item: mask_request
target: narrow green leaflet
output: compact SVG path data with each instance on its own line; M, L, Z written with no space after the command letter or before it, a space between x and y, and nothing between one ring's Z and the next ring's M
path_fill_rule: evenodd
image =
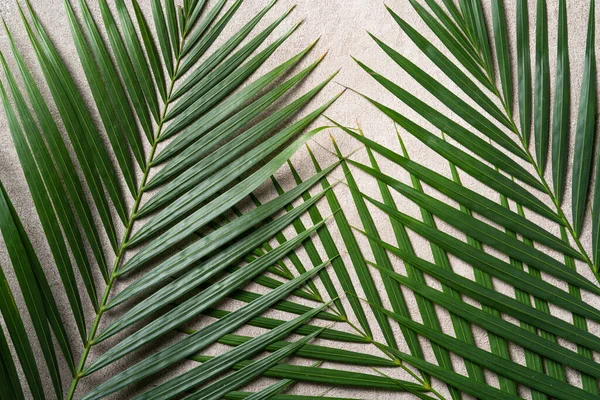
M596 111L596 70L595 47L595 0L591 0L589 15L585 57L576 130L573 168L572 183L572 199L573 227L577 236L581 233L586 211L593 156L593 144L595 139ZM596 253L598 250L598 235L596 233L594 246ZM598 205L594 210L598 212Z
M535 65L534 96L533 116L534 124L535 150L537 163L541 172L545 171L548 150L549 134L550 102L550 79L549 62L548 39L548 28L546 10L546 0L536 0L536 32Z
M152 13L155 27L156 30L163 61L169 75L169 77L173 78L174 74L173 55L165 18L160 0L151 0Z
M513 102L513 95L511 69L509 54L509 47L506 29L506 21L503 0L492 0L492 18L496 55L499 71L503 97L505 106L509 116L512 114Z
M123 0L117 0L116 4L126 45L129 52L129 56L133 63L138 80L140 84L149 107L156 121L160 120L160 107L156 93L156 87L151 75L150 70L146 61L145 55L128 11Z
M371 342L368 339L362 336L337 330L326 328L321 335L321 338L329 340L352 343L367 344ZM250 319L246 322L248 325L268 329L272 329L284 323L286 321L271 318L259 317ZM209 309L202 314L215 318L220 319L228 316L232 312L218 309ZM317 327L309 325L299 327L294 334L305 335L312 333Z
M568 43L567 12L566 0L560 0L559 5L558 28L558 42L555 87L553 119L552 128L552 168L553 186L554 192L559 204L562 203L565 187L565 177L566 177L569 148L570 110L570 77Z
M122 37L118 29L117 24L106 1L107 0L100 0L100 9L102 13L102 18L116 62L123 79L123 83L127 91L128 96L131 100L133 106L148 141L152 141L152 117L145 98L147 89L144 90L144 86L139 83L135 68L129 55ZM154 109L154 117L156 120L158 111Z
M331 347L307 344L297 351L296 355L300 357L304 357L327 361L357 365L388 367L399 367L394 361L384 358L368 354L348 350L344 350ZM220 343L232 346L238 346L243 344L252 339L251 337L235 335L227 335L218 340ZM266 347L265 350L272 352L288 345L290 342L281 341L277 341ZM319 338L324 338L322 333Z
M521 132L521 136L525 145L529 144L531 132L532 98L531 66L529 28L527 0L517 0L516 7L516 36L517 58L518 95L519 117Z
M153 73L155 82L164 103L167 99L167 90L165 77L162 64L161 64L158 51L156 47L155 40L149 26L137 0L132 0L135 15L146 53L148 57L149 63Z

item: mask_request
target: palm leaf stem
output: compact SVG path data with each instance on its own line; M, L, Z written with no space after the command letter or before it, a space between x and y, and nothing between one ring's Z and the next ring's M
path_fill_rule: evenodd
M152 164L159 142L158 138L166 121L167 112L171 101L175 83L176 83L176 72L171 79L170 85L162 114L155 134L152 141L152 146L146 163L143 172L143 176L136 192L135 201L128 220L125 226L125 233L116 254L116 258L97 313L88 336L86 344L75 373L67 396L67 400L73 399L78 383L82 377L86 362L94 342L95 337L99 327L101 319L106 308L112 287L116 281L117 277L117 271L123 259L123 256L127 249L128 243L142 198L145 191L144 189L148 179ZM181 57L181 52L180 50L175 63L175 71L178 71ZM184 36L180 44L181 49L186 40Z

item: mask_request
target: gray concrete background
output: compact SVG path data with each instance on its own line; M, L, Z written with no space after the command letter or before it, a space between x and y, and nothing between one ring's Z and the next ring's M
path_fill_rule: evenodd
M306 19L298 30L256 74L264 73L299 51L320 35L321 39L303 65L307 65L324 52L329 52L321 66L293 93L294 97L314 86L334 71L341 69L334 81L301 114L308 112L341 90L342 85L351 87L401 111L414 120L431 127L376 83L353 62L350 56L356 57L453 118L460 121L415 82L386 56L367 35L367 30L383 39L457 93L462 94L412 43L401 31L386 11L382 2L372 0L326 1L296 0L280 0L259 26L263 27L295 3L298 7L277 30L271 41L301 19ZM0 113L0 177L9 193L41 259L63 311L67 314L68 308L58 278L10 137L4 113ZM326 113L346 125L354 125L359 122L365 134L392 149L399 150L392 123L356 94L347 91ZM80 87L91 109L93 105L69 30L62 0L32 0L33 5ZM575 127L575 116L583 65L588 1L568 1L572 100L572 133ZM0 13L12 30L18 45L38 82L44 81L21 24L16 7L12 1L0 0ZM435 170L448 175L449 169L446 162L405 132L403 136L413 159ZM387 4L441 49L439 43L406 0L393 0ZM340 388L332 388L326 395L333 396L372 399L413 399L413 395ZM268 2L261 0L247 0L221 38L227 38ZM137 359L133 356L82 381L78 396ZM552 77L555 71L557 0L548 0L549 33ZM361 226L350 195L342 184L335 189L351 225ZM324 131L310 145L324 165L334 159L325 149L332 149L328 133ZM307 151L301 150L293 158L293 162L304 178L314 173ZM514 57L515 17L515 0L506 0L505 4L509 26L509 40ZM372 209L382 237L392 243L394 239L387 218ZM356 172L362 191L379 199L379 192L375 181ZM353 140L335 131L331 131L345 154L359 147ZM14 289L16 283L5 248L0 244L0 261ZM141 390L169 378L163 375L148 380L145 385L120 394L114 398L128 398ZM294 387L291 392L316 395L327 389L322 386L302 384ZM381 165L385 172L405 181L409 178L405 172L380 158ZM464 182L489 198L498 199L498 194L463 175ZM427 244L416 235L412 235L417 253L426 258L431 258ZM418 217L418 209L410 202L398 195L398 206L403 210ZM324 344L378 354L374 347L319 342ZM455 271L472 278L472 268L452 258ZM452 335L452 327L446 311L438 310L444 331ZM276 175L288 189L293 186L288 169L283 169ZM405 294L414 318L420 321L413 294L405 290ZM479 329L475 329L477 343L489 350L487 335ZM4 31L0 35L0 50L10 55L10 47ZM533 55L534 35L534 1L530 1L531 41ZM530 214L532 219L558 235L557 227ZM263 200L273 196L272 186L266 186L257 191ZM523 349L512 345L514 360L523 363ZM367 259L373 259L368 244L359 236L359 241ZM91 358L117 342L120 338L114 338L91 354ZM571 322L572 316L557 308L551 308L554 314ZM500 282L495 282L497 289L508 294L514 293L512 288ZM399 370L387 371L394 377L409 379L405 372ZM584 293L585 300L595 305L600 304L598 297ZM329 223L339 248L344 247L334 225ZM440 228L461 238L463 234L440 223ZM72 319L65 318L69 330L76 338L76 330ZM582 242L590 244L590 228L587 223ZM588 278L593 279L586 266L578 265L578 270ZM184 363L168 374L172 376L192 364ZM569 370L569 381L577 385L580 378ZM464 373L464 365L460 359L454 358L457 370ZM358 151L352 158L366 161L365 151ZM394 268L404 273L401 260L393 259ZM82 346L74 340L73 348L78 358ZM149 0L141 0L141 5L149 16ZM600 331L598 324L590 324L590 330L598 335ZM49 377L44 373L48 394L52 393ZM251 385L254 389L265 386L266 379ZM423 341L427 356L433 361L429 345ZM497 385L497 378L491 373L487 375L492 384ZM92 0L93 15L99 16L99 9ZM331 213L326 204L321 204L323 215ZM373 319L376 339L383 341ZM105 316L103 326L119 312ZM148 350L148 354L168 343L164 342ZM564 283L548 278L559 287L566 288ZM570 185L565 200L566 205L570 204ZM443 394L448 394L441 384L434 382ZM17 305L24 307L21 296L17 294ZM395 325L401 348L406 348ZM92 324L93 314L90 305L86 304ZM428 193L444 198L430 188L426 188ZM71 379L65 375L64 385L67 389ZM348 330L343 324L336 324L335 329ZM243 332L258 334L261 330L251 329ZM217 346L209 350L216 354L222 349ZM234 308L239 304L231 302L224 306ZM342 178L340 171L335 171L334 178ZM439 287L438 283L430 278L431 286ZM560 340L565 346L573 348L573 344ZM358 284L354 271L350 268L353 280ZM522 396L529 397L528 390L522 390ZM372 374L370 369L354 368ZM485 1L485 7L489 17L489 4ZM549 203L547 196L540 195L541 199ZM10 66L14 66L12 57L8 57ZM551 182L550 167L546 177ZM201 319L193 325L207 323ZM344 260L350 265L348 258L344 253ZM44 95L49 93L42 84ZM325 367L338 368L330 363Z

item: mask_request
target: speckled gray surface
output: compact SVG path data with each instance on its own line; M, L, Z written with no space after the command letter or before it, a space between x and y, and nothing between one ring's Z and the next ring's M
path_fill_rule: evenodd
M383 2L372 0L280 0L260 25L264 26L295 3L298 7L277 30L274 38L300 19L305 21L298 30L257 73L265 72L305 47L317 37L322 38L305 62L304 66L326 51L327 56L321 65L293 95L303 92L340 68L337 78L311 104L304 113L331 97L347 85L398 109L425 126L431 127L366 75L349 57L353 55L452 117L458 120L378 49L365 31L372 32L403 53L454 91L460 93L455 85L443 76L400 30L386 11ZM6 187L41 259L63 312L67 310L66 300L60 292L60 284L18 161L4 115L0 112L0 178ZM356 94L347 91L326 113L346 125L353 125L358 121L367 136L399 152L393 124ZM34 6L90 105L91 100L70 34L62 0L30 0ZM574 99L578 97L583 63L588 1L568 1L572 91ZM43 79L19 19L19 15L13 1L0 0L0 13L13 32L18 45L39 83ZM419 162L448 176L450 170L444 161L411 136L403 134L412 157ZM387 4L437 45L440 44L411 7L408 0L392 0ZM340 388L333 388L327 391L328 396L374 399L410 399L412 395ZM223 36L227 38L268 2L261 0L246 0ZM82 381L77 396L136 360L135 356L126 358L116 365ZM342 184L334 188L351 224L360 227L360 220L354 208L350 194ZM324 165L334 159L324 148L332 150L328 132L319 135L310 146ZM557 0L548 0L551 60L555 58ZM293 162L303 177L310 176L313 170L307 152L303 150L294 156ZM393 235L387 218L372 209L382 237L393 242ZM361 189L374 197L380 198L376 182L356 172ZM345 154L359 147L357 143L338 132L331 131ZM327 390L323 386L304 384L294 386L291 392L316 395ZM381 158L382 169L400 179L407 180L407 174ZM496 199L497 194L463 175L465 182L489 198ZM417 253L430 259L429 247L417 235L412 235ZM133 394L158 382L153 378L131 391L121 393L113 398L130 398ZM398 195L398 206L409 214L418 215L418 208ZM472 268L452 259L455 270L472 278ZM407 301L415 319L420 320L413 295L405 290ZM346 345L336 343L332 345L378 354L374 347ZM283 168L277 175L286 187L292 187L289 171ZM452 329L447 313L440 311L440 318L445 332L452 334ZM475 329L477 343L489 349L487 336L479 329ZM506 0L508 21L514 21L515 0ZM0 34L0 50L9 55L8 41L3 30ZM6 267L10 264L5 248L0 242L0 264ZM272 187L264 187L257 191L262 198L273 197ZM523 363L523 350L512 345L514 359ZM359 240L366 258L372 258L368 245L359 235ZM571 322L571 315L553 307L552 313ZM512 295L514 289L496 281L497 289ZM600 305L598 297L584 293L584 299L594 305ZM339 248L344 246L334 225L329 224ZM70 318L65 319L73 338L77 337L75 325ZM556 227L531 216L552 232L558 233ZM587 223L582 242L590 243L590 228ZM15 285L15 278L10 268L5 268L10 284ZM387 372L396 377L408 378L400 369ZM461 238L462 234L440 223L441 228ZM577 265L583 276L593 279L586 267ZM399 271L405 271L401 261L393 259L394 267ZM119 341L118 337L100 346L97 352ZM366 160L365 152L359 151L353 157L358 160ZM577 385L580 378L569 372L569 381ZM52 391L49 377L43 373L49 395ZM598 335L600 331L598 324L590 324L590 330ZM463 362L455 358L457 370L464 372ZM142 0L141 5L149 15L149 0ZM73 347L78 358L82 347L74 341ZM510 22L509 37L514 38L515 31L514 23ZM91 0L94 15L99 16L97 3ZM94 318L91 306L86 304L90 322ZM429 345L423 342L429 359L433 359ZM325 216L330 213L325 203L320 205ZM263 387L266 380L254 383L253 388ZM17 295L18 307L24 307L21 296ZM336 171L331 179L342 178L340 171ZM109 313L102 326L117 314ZM534 2L530 1L530 15L534 15ZM495 376L489 373L490 382L497 384ZM178 369L188 369L191 364L181 364ZM565 284L549 278L554 283L563 288ZM64 384L67 388L71 380L65 376ZM439 196L433 189L425 188L429 193ZM550 68L553 77L555 66L551 61ZM570 204L569 190L564 204ZM353 280L358 283L355 273L350 269ZM15 66L12 57L8 57L10 66ZM349 329L337 323L336 329ZM575 126L575 118L571 119L572 132ZM529 397L528 391L522 390L522 396ZM575 116L576 105L575 101L571 110ZM438 283L430 279L432 286L439 287ZM376 330L376 338L381 340L381 333ZM560 340L571 349L573 344ZM514 39L509 43L514 53ZM372 374L370 369L356 368ZM401 337L398 328L394 326L397 336ZM214 347L210 352L218 352L220 348ZM230 303L226 307L235 307L237 303ZM549 202L548 197L540 196L542 200ZM256 329L245 332L261 332ZM160 381L169 377L162 375ZM551 180L549 169L547 178Z

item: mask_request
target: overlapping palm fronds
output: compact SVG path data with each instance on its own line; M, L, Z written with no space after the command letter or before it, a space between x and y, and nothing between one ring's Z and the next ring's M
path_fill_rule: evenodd
M427 360L412 349L408 354L381 343L377 346L406 363L445 382L452 398L461 398L464 392L479 398L520 398L527 387L533 399L597 398L600 366L592 356L599 338L588 331L587 321L600 322L600 311L581 299L584 292L595 298L600 294L598 282L598 209L600 182L592 183L596 119L595 38L595 2L590 1L586 51L580 97L571 102L567 29L567 1L559 1L557 59L550 61L545 0L536 0L535 66L532 78L527 0L516 1L516 60L511 60L503 1L491 1L491 22L486 21L482 2L466 0L437 2L409 0L416 11L446 49L439 49L389 7L388 11L399 28L436 66L436 73L428 73L373 33L374 42L404 71L431 94L446 110L415 97L390 76L383 76L362 57L356 59L359 66L400 101L443 134L436 135L398 110L387 106L368 96L363 97L405 131L447 160L451 178L411 160L399 134L400 153L365 137L360 130L337 126L366 147L371 165L344 158L337 148L363 228L358 230L369 240L374 259L368 263L393 287L410 289L416 297L422 323L414 321L389 289L387 295L394 310L387 310L367 295L366 300L375 314L382 313L403 326L407 343L414 334L430 340L436 361ZM382 240L366 204L387 215L398 243L392 245ZM351 167L378 180L382 201L363 193L352 177ZM433 262L419 256L413 249L407 230L417 233L430 244ZM378 168L377 156L410 173L411 184L407 184ZM441 331L433 303L448 311L454 332L452 336ZM422 218L416 218L395 204L393 191L418 205ZM461 173L498 193L497 199L487 197L461 182ZM449 261L449 256L472 267L474 279L464 278ZM472 339L475 325L488 333L489 349L482 348ZM391 268L385 252L403 259L406 272L401 274ZM549 63L556 62L554 105L550 105ZM464 360L467 376L459 373L447 353L452 352ZM549 311L554 305L572 314L572 322L562 321ZM576 130L570 132L570 103L578 106ZM436 220L465 235L464 241L436 226ZM525 366L517 363L512 345L523 347ZM571 205L564 201L569 178L572 182ZM511 287L515 295L507 295L493 278ZM463 93L447 88L440 81L450 79ZM592 242L587 244L581 233L586 229L592 230ZM441 289L430 287L424 275L440 282ZM576 371L581 383L572 380L566 371ZM463 302L465 296L477 302L481 308ZM485 370L497 374L498 382L484 374ZM518 99L518 113L514 112L514 92ZM513 89L513 74L517 76L518 87ZM588 266L578 273L576 265ZM507 321L503 315L508 315L517 323ZM559 338L574 344L567 347ZM545 176L552 175L552 186ZM530 140L532 124L534 140Z
M339 94L294 121L297 111L305 109L335 74L295 99L278 106L320 64L321 56L298 72L292 72L310 53L314 43L258 78L253 75L294 32L299 24L263 46L292 11L288 10L256 34L251 34L275 5L273 0L231 36L219 42L225 28L237 15L243 1L186 0L181 8L172 1L152 0L152 24L137 1L99 2L101 17L94 16L85 0L78 3L79 17L70 1L64 3L71 32L95 108L89 110L72 76L28 1L20 15L52 98L44 98L6 26L22 85L4 57L0 58L5 76L0 92L13 140L53 259L45 272L3 186L0 198L0 227L19 285L10 288L4 273L0 275L2 314L7 331L1 330L0 396L4 398L102 398L125 389L136 388L145 377L165 378L135 398L271 398L295 380L426 393L425 386L368 374L280 362L292 355L337 363L381 367L398 367L393 361L373 355L309 343L314 339L368 344L366 337L320 325L347 321L341 298L345 294L333 285L328 266L348 285L352 285L327 227L327 219L315 206L323 198L334 199L329 182L313 196L307 191L327 177L337 163L328 166L286 191L274 180L279 195L263 204L253 194L321 129L306 130L337 98ZM68 313L59 310L45 275L56 270L68 302ZM255 394L237 391L261 375L282 378L281 382ZM263 329L257 336L242 336L236 331L246 325ZM218 355L207 357L201 351L218 343L227 349ZM323 242L327 257L321 256L310 238L317 233ZM71 337L63 321L74 321L80 337ZM27 308L19 311L12 296L19 290ZM279 319L262 316L268 310L294 317ZM298 233L289 239L281 232L290 224ZM49 372L54 388L43 387L44 371ZM299 218L308 211L314 224L306 226ZM221 307L228 299L238 305L232 312ZM304 337L294 342L282 341L294 332ZM309 253L309 264L298 257L300 248ZM249 199L254 199L254 207L238 208ZM26 335L30 318L35 337ZM289 259L298 272L292 274L285 260ZM183 372L177 369L186 359L189 367ZM318 277L327 293L312 281ZM263 350L271 354L253 361ZM102 370L107 378L93 379ZM352 307L363 310L353 297ZM40 347L42 359L31 349ZM55 106L59 115L55 118L50 110ZM292 294L303 301L286 300ZM131 361L117 363L127 355ZM97 112L101 124L93 122Z

